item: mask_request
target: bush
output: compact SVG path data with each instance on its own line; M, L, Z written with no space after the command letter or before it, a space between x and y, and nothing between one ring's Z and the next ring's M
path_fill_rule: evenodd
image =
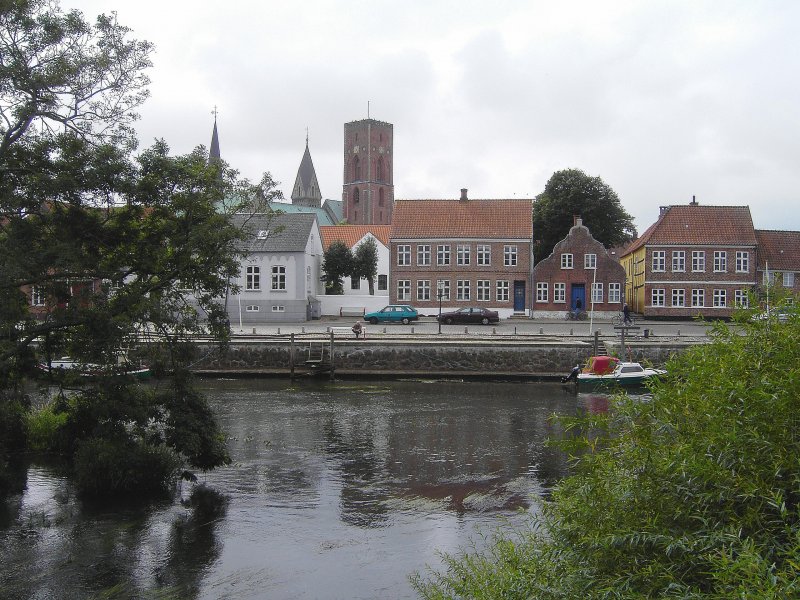
M425 598L795 598L800 597L800 370L800 321L791 318L786 322L741 322L736 330L717 323L710 343L679 356L666 365L671 377L655 386L651 401L617 398L605 419L561 419L575 437L562 445L574 451L575 474L561 481L530 532L519 543L502 536L484 556L446 557L447 571L416 579L416 588Z
M92 438L81 442L74 457L74 466L76 485L82 494L91 497L102 497L129 496L139 497L167 491L174 480L181 462L175 453L164 445L155 446L139 441Z
M67 421L68 417L67 413L58 411L52 404L48 404L40 409L28 414L26 424L28 443L28 450L43 452L54 450L56 443L56 437L60 428L64 426Z

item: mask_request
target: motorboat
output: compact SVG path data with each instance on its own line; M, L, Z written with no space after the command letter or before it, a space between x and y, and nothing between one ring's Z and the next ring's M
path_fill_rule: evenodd
M69 373L75 373L78 377L85 378L96 378L101 376L107 372L102 365L90 363L84 363L69 357L62 357L48 362L42 362L37 365L40 371L51 376L63 376ZM122 375L131 376L142 381L151 377L151 371L149 367L134 365L122 360L112 373L112 375Z
M627 388L643 386L647 380L667 374L665 370L646 367L637 362L625 362L615 357L603 356L594 356L589 358L586 365L582 370L578 366L566 377L562 378L563 382L575 381L579 390L620 387Z

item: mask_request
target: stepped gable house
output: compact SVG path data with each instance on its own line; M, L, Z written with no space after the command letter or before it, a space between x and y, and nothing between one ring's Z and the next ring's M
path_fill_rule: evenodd
M580 218L576 218L575 224L564 239L557 243L551 254L536 265L533 270L533 280L535 288L534 315L541 317L563 317L566 310L574 310L579 303L584 310L610 314L622 311L622 296L625 280L625 270L601 243L594 239Z
M459 200L396 200L390 237L391 266L389 290L391 303L411 303L421 311L433 314L440 304L436 293L441 292L442 307L482 306L496 310L504 317L514 314L524 314L530 305L531 245L532 232L530 199L493 200L486 199L468 200L467 190L463 189Z
M648 317L690 318L699 315L709 318L730 317L736 305L746 303L748 293L756 283L756 237L749 206L702 206L694 200L687 205L663 206L657 221L625 249L619 260L626 272L626 298L631 309Z
M789 292L796 294L800 293L800 280L797 275L800 271L800 231L756 230L755 232L758 245L758 272L757 281L765 285L768 279L771 286L778 286Z

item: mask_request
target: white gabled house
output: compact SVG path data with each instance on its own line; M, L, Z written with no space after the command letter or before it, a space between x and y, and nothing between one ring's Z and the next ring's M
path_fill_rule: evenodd
M246 253L242 260L238 279L230 282L239 286L238 293L231 291L226 299L226 306L232 328L268 322L294 322L307 321L320 316L320 303L318 297L324 290L320 279L323 254L322 243L316 216L312 214L237 214L232 217L234 224L243 227L247 235L241 246Z

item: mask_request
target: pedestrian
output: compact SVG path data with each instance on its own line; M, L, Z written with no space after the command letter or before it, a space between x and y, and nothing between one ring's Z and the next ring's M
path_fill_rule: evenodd
M629 307L626 302L623 307L623 317L624 315L623 323L624 325L628 325L632 324L632 320L630 316L630 311Z
M362 325L360 321L356 321L352 328L353 333L354 332L356 339L360 338L359 337L362 332Z
M575 313L575 318L578 319L582 309L582 302L580 298L576 299L574 315Z

